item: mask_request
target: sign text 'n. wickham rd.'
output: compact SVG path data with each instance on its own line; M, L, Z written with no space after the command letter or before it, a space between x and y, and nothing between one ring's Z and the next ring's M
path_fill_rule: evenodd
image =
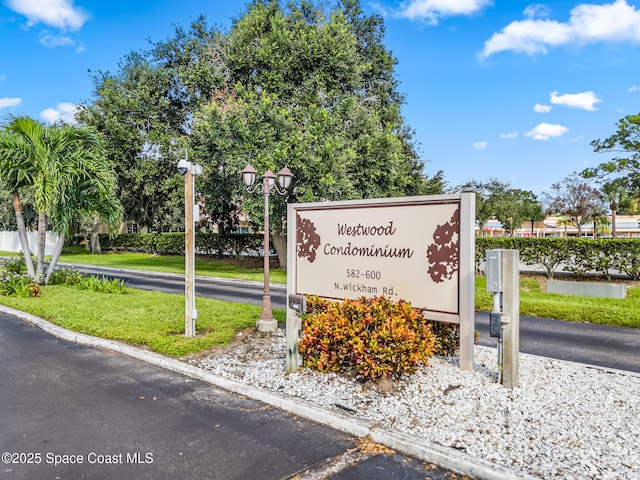
M397 301L401 299L411 303L413 307L424 309L426 318L461 324L461 369L473 369L473 302L475 219L475 198L473 194L459 194L300 204L290 204L288 212L288 293L300 295L310 294L336 300L351 298L385 296Z

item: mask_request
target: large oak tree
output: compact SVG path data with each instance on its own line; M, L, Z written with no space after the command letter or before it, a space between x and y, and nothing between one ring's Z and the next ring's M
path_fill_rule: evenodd
M96 74L94 99L86 103L79 118L98 127L108 139L107 148L118 169L121 196L127 217L157 230L175 223L181 192L180 178L175 174L175 164L187 147L190 159L202 164L205 170L197 185L205 203L204 213L223 231L234 230L238 211L246 211L259 228L262 222L262 198L242 193L238 172L250 161L260 173L288 166L295 176L294 187L285 198L273 198L272 226L276 233L282 232L286 202L349 199L439 193L443 187L442 171L429 179L401 110L403 99L394 70L397 61L383 44L384 26L381 16L363 14L359 0L341 0L332 7L309 1L253 0L226 31L210 27L202 16L187 29L178 26L173 37L154 44L148 51L133 53L121 63L119 72Z

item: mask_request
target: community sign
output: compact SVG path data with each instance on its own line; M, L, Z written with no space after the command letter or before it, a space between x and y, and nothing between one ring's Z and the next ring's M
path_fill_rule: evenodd
M460 369L473 370L474 322L475 196L472 192L455 195L422 196L349 201L288 204L288 282L287 291L289 295L313 295L336 300L384 296L396 301L401 299L422 310L427 319L460 324Z
M337 299L382 296L410 302L413 307L424 309L427 318L458 323L473 299L475 204L473 194L422 196L372 200L291 204L288 210L290 293L316 295L330 299Z

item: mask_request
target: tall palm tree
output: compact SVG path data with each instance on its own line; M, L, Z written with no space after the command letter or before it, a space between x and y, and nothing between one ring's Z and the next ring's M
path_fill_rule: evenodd
M597 238L599 233L607 233L611 224L604 203L599 205L595 205L591 210L590 215L590 220L593 224L593 238Z
M558 219L556 224L558 227L563 226L564 228L564 236L566 239L567 235L567 228L569 225L573 225L571 221L565 216L560 216Z
M112 230L117 229L122 218L122 208L120 202L115 196L117 183L114 171L106 162L100 142L94 143L96 132L86 127L68 127L75 130L69 133L80 137L85 137L84 141L68 143L66 155L61 155L59 169L60 173L56 190L58 192L57 199L50 212L50 221L52 228L58 235L58 240L43 282L48 283L58 261L66 236L71 235L74 224L83 216L96 216Z
M12 124L7 124L0 131L0 182L11 192L18 233L25 261L27 272L32 279L36 278L25 226L22 210L21 190L29 187L33 184L34 173L33 164L30 160L31 146L24 137L14 134Z
M100 212L112 223L121 210L115 198L115 180L107 165L98 134L90 128L65 125L48 127L28 117L12 117L5 127L2 135L6 142L5 148L0 145L1 168L6 163L15 177L3 175L2 180L14 189L28 187L33 189L34 202L38 213L38 233L37 264L34 274L32 266L29 273L35 281L41 282L44 274L44 256L48 218L54 219L54 224L64 243L64 236L69 233L76 210L83 212L90 208ZM28 245L23 244L25 258L30 255ZM14 197L14 210L17 205Z
M50 135L54 130L29 117L23 116L10 117L10 121L5 127L5 134L14 141L14 145L18 147L11 151L4 152L9 162L13 163L14 168L19 167L24 179L23 185L33 188L35 206L38 213L38 230L37 261L34 280L40 282L43 274L44 260L44 251L46 236L46 214L54 195L55 183L57 179L56 158L53 154L53 149L58 147L55 133Z

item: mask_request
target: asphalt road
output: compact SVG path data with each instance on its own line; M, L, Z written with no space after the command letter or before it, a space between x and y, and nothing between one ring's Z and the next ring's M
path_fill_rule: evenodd
M221 480L326 478L337 480L366 479L373 480L423 480L426 475L435 480L464 478L453 473L402 455L358 448L357 439L258 402L116 353L63 341L11 316L0 313L0 479L24 480L75 479L210 479Z
M640 373L640 329L636 329L547 319L534 317L520 317L520 351L525 353ZM196 295L236 302L260 305L262 300L262 285L251 282L239 282L199 277L196 281ZM96 273L123 278L129 287L162 291L174 293L184 293L184 276L180 275L169 276L150 272L140 273L122 270L93 267L81 268L89 273ZM479 344L488 346L496 346L497 341L489 336L489 319L487 313L479 312L476 316L476 328L480 334ZM272 304L274 308L285 309L286 291L284 286L271 284Z
M110 268L87 266L75 266L82 272L124 279L128 287L172 293L184 294L184 275L159 273L148 271L144 272ZM195 284L196 296L214 298L232 302L261 305L263 292L263 284L259 283L206 277L197 277ZM282 309L286 308L286 289L285 285L271 284L272 308Z
M520 317L520 352L603 367L640 373L640 329L555 320L533 317ZM480 334L480 344L495 347L498 340L489 336L489 313L479 312L476 316L476 329Z

